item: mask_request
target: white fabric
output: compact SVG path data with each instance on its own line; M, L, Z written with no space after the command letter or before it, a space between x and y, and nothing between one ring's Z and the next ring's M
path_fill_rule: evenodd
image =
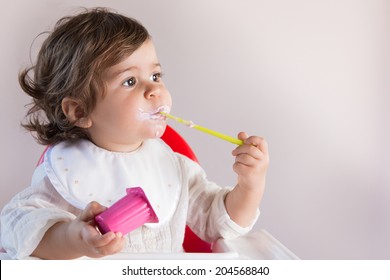
M90 141L84 140L71 145L64 142L49 149L45 155L44 167L48 176L54 187L68 203L82 210L92 199L108 207L121 198L126 194L126 188L141 186L159 219L159 226L169 221L177 207L180 194L181 175L176 156L170 150L167 146L155 141L146 141L141 149L130 153L120 153L110 152L93 145ZM151 228L156 224L149 224ZM102 174L100 177L95 174Z
M175 153L161 140L146 140L139 150L131 153L115 153L104 150L85 140L70 144L66 142L55 146L47 152L43 164L36 168L31 185L12 199L3 209L1 215L1 243L11 258L27 258L39 243L47 229L57 222L74 219L89 201L95 200L104 205L109 206L125 194L125 188L141 185L161 221L156 224L147 224L138 228L125 236L127 243L123 252L181 252L185 226L187 223L193 231L204 240L212 242L219 238L233 238L248 232L258 218L258 214L250 227L243 228L234 223L229 217L224 206L224 198L231 188L222 188L207 180L204 172L199 165L186 157Z

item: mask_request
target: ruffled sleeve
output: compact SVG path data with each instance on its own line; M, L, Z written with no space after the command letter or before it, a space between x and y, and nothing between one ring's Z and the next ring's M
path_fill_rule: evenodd
M29 257L38 245L47 230L53 225L58 222L74 219L80 210L77 209L67 203L55 190L48 179L45 175L35 182L29 187L15 196L3 209L1 213L1 244L11 258L16 259L24 259ZM41 166L37 168L36 173L42 174Z
M235 238L248 232L253 228L261 212L258 209L255 217L252 222L248 227L242 227L233 221L227 213L224 202L226 195L231 191L232 187L221 187L213 182L207 180L204 170L196 163L183 156L178 155L181 162L189 189L189 203L187 223L194 233L204 240L209 242L213 242L220 238L229 239Z

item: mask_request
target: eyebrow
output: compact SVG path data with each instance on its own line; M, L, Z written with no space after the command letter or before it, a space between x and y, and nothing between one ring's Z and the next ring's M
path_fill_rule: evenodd
M132 66L127 68L121 69L120 69L116 71L113 73L112 74L113 77L115 77L125 72L130 71L135 68L139 68L136 66ZM154 62L153 67L161 67L161 64L159 63L155 63Z

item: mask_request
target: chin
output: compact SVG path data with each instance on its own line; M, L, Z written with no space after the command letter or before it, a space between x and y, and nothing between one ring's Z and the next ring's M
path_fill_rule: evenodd
M156 124L150 131L150 138L160 138L164 133L166 128L166 124Z

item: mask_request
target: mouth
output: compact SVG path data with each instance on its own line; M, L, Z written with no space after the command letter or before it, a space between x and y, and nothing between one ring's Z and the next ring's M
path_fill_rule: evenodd
M170 107L166 105L163 105L152 111L145 111L141 109L139 109L139 114L141 119L144 120L156 120L156 121L160 120L165 121L167 117L160 113L162 112L169 113L170 109Z

